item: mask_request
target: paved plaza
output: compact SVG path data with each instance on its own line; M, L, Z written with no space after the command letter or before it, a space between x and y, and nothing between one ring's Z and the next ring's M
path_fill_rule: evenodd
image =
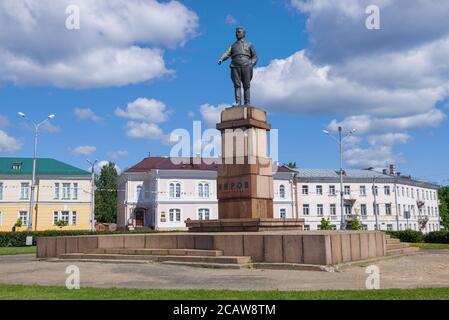
M31 284L64 286L67 276L65 272L68 265L75 264L80 268L81 286L105 288L114 287L133 288L182 289L219 289L242 290L319 290L342 289L365 289L366 276L365 271L367 265L356 265L348 267L339 272L304 271L243 269L238 270L206 269L158 264L116 264L76 262L77 263L37 261L33 255L22 255L18 256L0 256L0 283L9 284ZM425 251L416 255L405 256L373 262L380 270L380 288L449 287L449 250Z

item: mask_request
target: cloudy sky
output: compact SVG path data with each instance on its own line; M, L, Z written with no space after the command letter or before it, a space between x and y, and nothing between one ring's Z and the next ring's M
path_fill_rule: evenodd
M239 24L248 28L248 40L255 44L260 59L253 82L253 105L267 109L273 127L279 129L279 157L282 162L296 161L299 166L309 168L334 168L338 166L338 150L334 141L322 133L325 128L333 133L340 124L346 129L357 129L357 134L346 141L344 156L346 167L383 167L392 162L396 163L401 171L419 178L444 183L449 179L447 139L449 135L447 115L449 110L449 2L437 0L235 0L223 1L89 0L1 0L0 6L0 156L29 156L32 152L32 131L16 115L19 110L38 122L52 112L56 114L55 120L43 127L39 148L39 156L52 157L86 168L85 158L115 161L123 170L148 155L170 155L168 136L174 129L185 128L191 132L194 120L202 120L203 130L213 127L221 110L234 102L228 65L217 66L218 57L234 41L234 29ZM374 3L380 10L380 30L366 28L366 8ZM71 29L66 26L73 3L80 9L80 29Z

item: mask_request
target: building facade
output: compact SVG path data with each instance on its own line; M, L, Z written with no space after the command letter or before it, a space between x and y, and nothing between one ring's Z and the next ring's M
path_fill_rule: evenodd
M218 202L216 192L217 166L213 164L191 164L173 164L170 158L148 158L126 171L119 177L118 208L118 227L148 227L160 230L172 230L185 229L185 220L218 219ZM343 179L344 202L343 207L343 218L347 224L356 218L368 230L374 230L376 226L375 208L377 208L377 222L380 230L402 230L409 229L427 232L441 229L438 208L437 185L417 181L393 172L377 172L370 170L346 170ZM273 202L275 218L304 218L306 229L317 230L323 218L328 220L339 230L341 222L340 180L338 171L305 169L293 170L281 165L273 175L274 198Z
M34 231L51 230L90 230L91 198L91 173L52 159L39 158L36 164L36 187L34 193L34 204L32 226ZM31 192L33 159L29 158L0 158L0 231L11 231L19 219L23 225L17 230L27 230L30 219L29 211Z

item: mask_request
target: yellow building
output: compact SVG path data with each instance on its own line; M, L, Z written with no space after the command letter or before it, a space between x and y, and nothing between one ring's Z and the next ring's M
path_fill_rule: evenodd
M36 171L36 185L34 195L34 204L32 227L34 231L51 230L90 230L91 202L91 173L53 159L39 158L37 162ZM27 230L30 222L30 202L32 178L32 168L33 160L29 158L6 158L0 157L0 231L11 231L19 219L22 221L22 227L18 230ZM57 225L64 225L63 228Z

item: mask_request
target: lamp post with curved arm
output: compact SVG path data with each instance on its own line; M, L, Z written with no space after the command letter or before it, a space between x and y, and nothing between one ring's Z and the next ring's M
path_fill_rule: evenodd
M28 122L32 124L34 129L34 149L33 158L32 179L30 199L29 210L30 214L29 218L28 229L29 231L33 231L33 220L34 198L35 187L36 173L37 151L38 139L39 135L41 126L47 122L55 118L55 114L50 114L47 118L39 123L36 123L28 118L25 113L19 111L18 115L23 119Z
M343 137L343 127L339 125L338 130L338 138L335 137L331 135L329 131L325 130L323 130L323 132L334 140L336 141L339 146L340 168L339 174L340 176L340 200L341 220L340 229L345 231L346 227L346 223L344 217L344 204L343 206L344 201L343 180L343 143L345 139L352 135L356 132L356 129L352 129L347 135Z

